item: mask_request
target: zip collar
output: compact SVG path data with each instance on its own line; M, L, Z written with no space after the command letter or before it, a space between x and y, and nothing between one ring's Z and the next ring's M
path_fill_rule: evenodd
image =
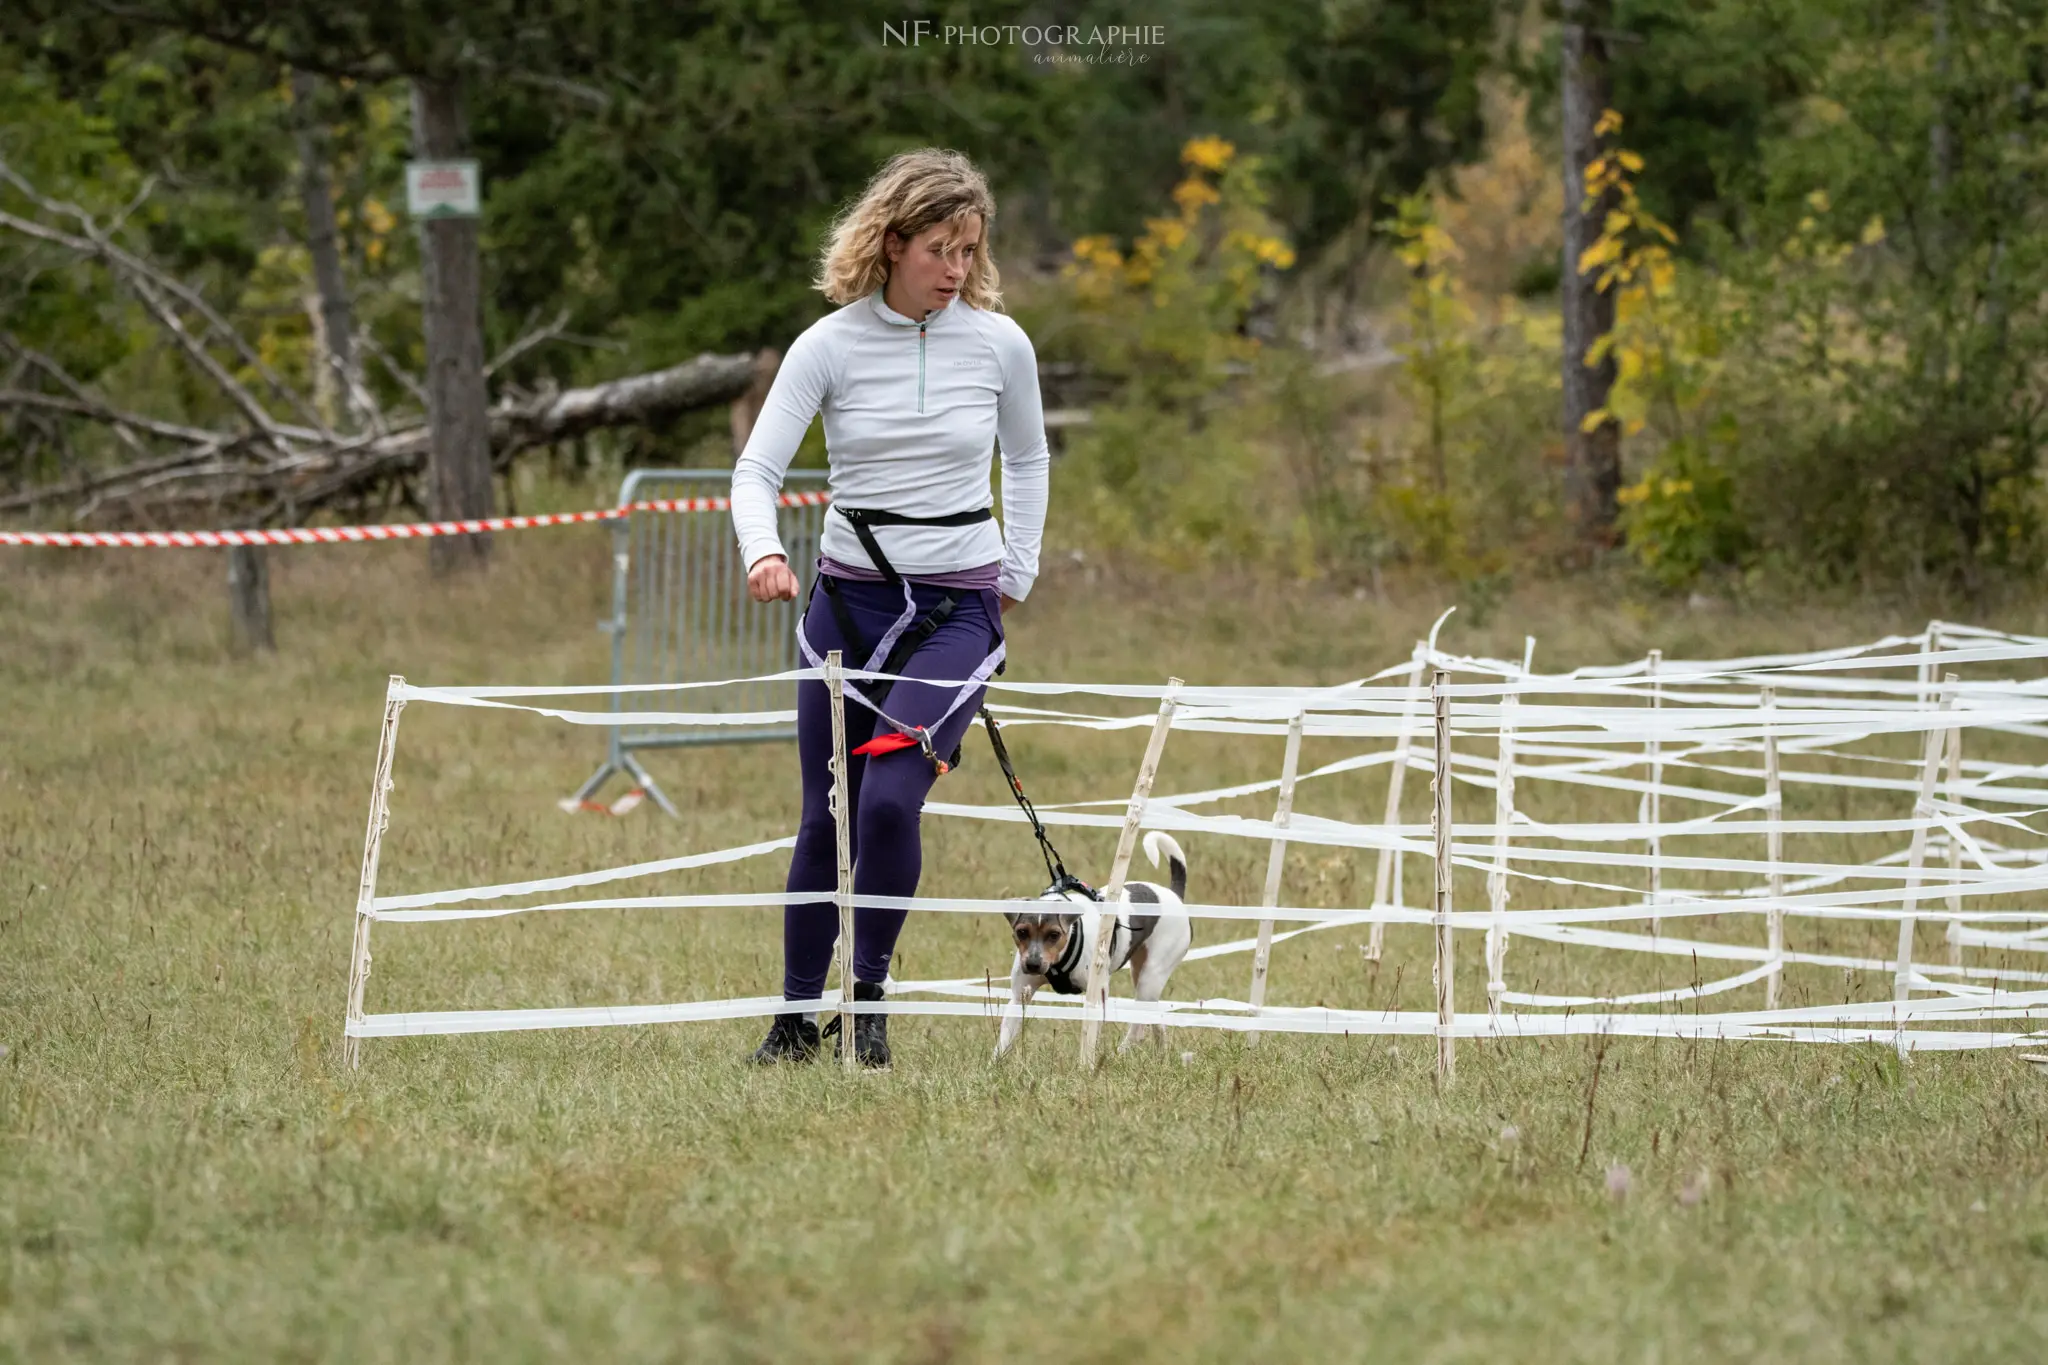
M869 297L870 308L881 321L893 326L916 328L921 326L929 332L944 324L945 317L955 311L961 301L957 295L952 302L945 307L934 311L922 320L906 316L891 308L884 300L885 285L876 288Z

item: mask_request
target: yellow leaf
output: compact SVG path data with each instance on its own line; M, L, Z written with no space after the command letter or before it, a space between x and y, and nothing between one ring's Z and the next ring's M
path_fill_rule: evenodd
M1603 111L1596 122L1593 132L1596 137L1619 131L1623 125L1623 116L1617 111L1609 107Z
M1215 136L1205 136L1189 141L1182 149L1182 160L1186 163L1211 171L1222 171L1236 154L1234 144Z
M1633 173L1638 173L1642 171L1645 163L1640 155L1632 151L1622 150L1617 153L1617 157L1626 169Z
M1582 275L1619 258L1622 249L1621 242L1612 238L1602 238L1587 248L1581 255L1577 264L1578 272Z
M1830 207L1830 199L1825 189L1815 189L1806 198L1807 203L1817 212L1826 213Z
M1175 187L1171 195L1184 212L1193 212L1203 206L1220 202L1221 196L1216 189L1204 181L1191 177Z
M1863 245L1873 245L1883 240L1886 235L1884 224L1881 216L1873 215L1862 230L1860 239Z
M1580 425L1580 431L1588 433L1592 432L1608 421L1612 420L1613 415L1605 406L1588 412L1582 419Z

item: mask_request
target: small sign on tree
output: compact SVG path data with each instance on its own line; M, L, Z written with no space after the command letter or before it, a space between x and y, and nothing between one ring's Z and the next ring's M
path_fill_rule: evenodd
M475 159L408 161L406 165L407 212L416 220L447 218L476 218L480 210L480 172Z

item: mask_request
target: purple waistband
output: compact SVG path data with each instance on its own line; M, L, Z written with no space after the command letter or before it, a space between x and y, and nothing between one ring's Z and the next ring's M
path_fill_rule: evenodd
M902 575L907 582L946 588L981 589L998 589L1000 581L1001 560L968 569L938 574ZM866 582L887 582L885 575L870 568L850 565L821 555L817 563L818 571L841 578Z

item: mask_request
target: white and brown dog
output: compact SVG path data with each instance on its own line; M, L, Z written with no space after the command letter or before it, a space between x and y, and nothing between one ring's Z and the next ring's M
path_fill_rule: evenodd
M1042 986L1058 994L1083 994L1098 935L1102 905L1080 890L1054 888L1038 899L1063 908L1008 913L1016 948L1008 1001L994 1055L999 1058L1013 1045L1023 1026L1023 1008ZM1171 886L1142 881L1127 881L1124 898L1117 903L1109 960L1111 973L1128 965L1134 975L1136 1000L1159 1001L1169 978L1189 950L1192 939L1190 918L1174 911L1182 906L1187 880L1186 857L1176 842L1163 832L1153 831L1144 838L1144 852L1156 868L1165 854ZM1164 1027L1133 1023L1119 1048L1126 1051L1151 1028L1163 1047Z

